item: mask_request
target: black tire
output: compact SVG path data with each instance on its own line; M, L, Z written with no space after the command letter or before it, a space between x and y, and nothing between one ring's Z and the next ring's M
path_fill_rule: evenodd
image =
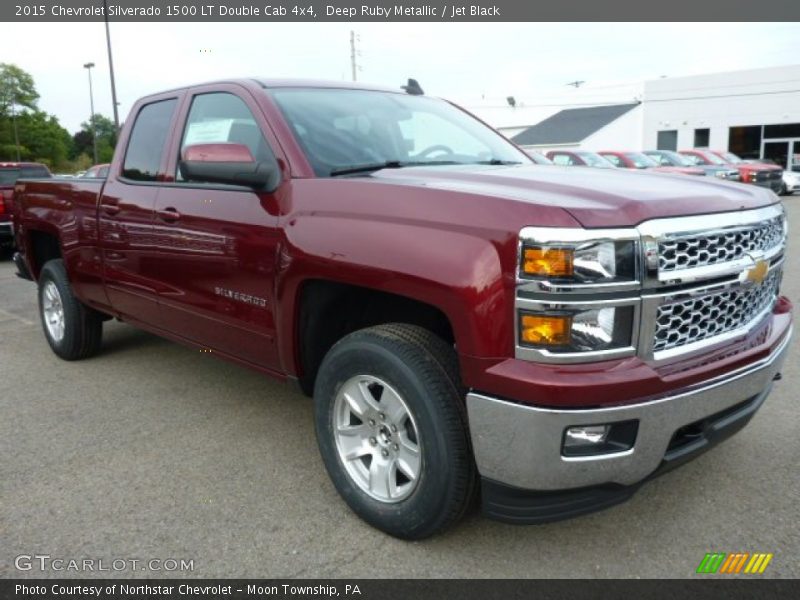
M101 347L102 333L102 315L80 302L73 294L62 259L54 259L47 262L42 269L38 279L38 296L39 312L45 337L54 353L65 360L78 360L87 358L97 353ZM45 289L49 283L54 284L58 292L63 312L63 336L56 340L51 334L45 321L44 301Z
M404 539L421 539L442 531L462 517L473 499L476 485L476 471L470 445L463 391L459 380L457 359L454 349L432 333L420 327L403 324L387 324L358 331L347 336L334 345L322 361L316 381L314 396L317 439L324 463L334 486L353 511L371 525L393 536ZM334 409L337 396L344 383L359 375L377 377L390 385L398 392L413 416L419 435L421 454L421 466L416 486L408 497L397 502L385 502L372 497L361 488L349 474L339 453L334 432L335 424Z

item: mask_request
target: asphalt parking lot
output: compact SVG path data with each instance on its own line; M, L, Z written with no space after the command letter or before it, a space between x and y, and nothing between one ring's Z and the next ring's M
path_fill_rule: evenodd
M567 522L516 528L472 515L448 533L420 543L396 541L362 523L339 498L326 476L314 439L311 402L297 392L260 375L112 321L106 325L103 352L95 358L74 364L59 360L46 346L36 312L34 284L16 278L10 260L0 262L0 487L0 577L89 576L93 573L18 571L13 564L17 555L46 554L54 558L193 559L194 570L170 575L200 577L495 577L499 578L556 577L669 578L692 577L705 552L772 552L775 556L763 577L800 577L800 407L797 391L800 381L798 335L784 371L784 377L758 415L740 434L693 462L646 485L629 503ZM800 304L800 260L789 258L783 292ZM792 224L789 256L800 250L800 196L787 199ZM164 572L126 570L101 576L154 577Z

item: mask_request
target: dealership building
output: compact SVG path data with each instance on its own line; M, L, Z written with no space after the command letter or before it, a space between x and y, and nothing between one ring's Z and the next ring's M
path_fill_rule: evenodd
M547 107L518 105L515 99L509 98L506 107L470 106L471 110L524 148L545 151L557 149L610 150L628 150L708 148L731 151L745 158L767 158L786 168L800 169L800 65L682 77L666 77L633 85L618 95L618 99L593 105L574 95L560 107L556 104Z

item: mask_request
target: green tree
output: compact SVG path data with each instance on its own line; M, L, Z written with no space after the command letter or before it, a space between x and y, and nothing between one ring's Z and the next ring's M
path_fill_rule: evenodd
M17 146L15 138L15 128L19 143L19 155L22 160L42 162L54 169L58 169L68 165L68 161L73 155L73 141L68 131L61 126L57 118L38 109L37 104L39 97L32 76L15 65L0 62L0 160L17 160Z
M73 136L72 157L76 157L81 154L93 155L93 138L92 125L95 129L97 138L98 163L106 163L111 161L117 140L117 132L113 121L101 114L97 113L94 118L81 124L81 130Z
M39 95L35 88L34 81L31 75L15 65L6 63L0 63L0 117L11 116L12 109L17 113L36 109Z

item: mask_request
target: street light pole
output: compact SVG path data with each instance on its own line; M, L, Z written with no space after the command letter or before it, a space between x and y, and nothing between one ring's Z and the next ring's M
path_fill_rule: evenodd
M114 121L117 134L119 133L119 124L118 105L116 93L115 80L112 53L110 35L108 15L107 0L103 0L105 26L110 77L112 100Z
M96 135L95 112L94 112L92 83L91 70L95 65L93 62L88 62L82 66L87 69L88 73L90 97L90 105L91 115L90 124L92 133L93 151L94 164L98 164L97 142Z
M12 118L14 137L16 152L17 162L21 162L21 158L19 141L15 107L16 101L16 97L15 92L12 88L11 106Z

